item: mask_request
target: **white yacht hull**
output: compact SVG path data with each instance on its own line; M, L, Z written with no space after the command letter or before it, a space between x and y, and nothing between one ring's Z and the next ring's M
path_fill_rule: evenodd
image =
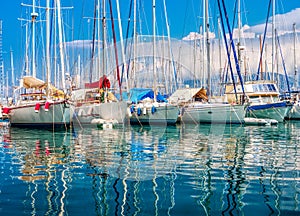
M72 106L73 118L72 116L73 122L73 123L78 124L90 124L94 122L92 121L96 119L111 120L117 120L117 122L121 124L124 123L126 113L127 103L123 101L118 101L120 102L99 103L87 104L83 104L79 106Z
M260 118L267 119L274 119L278 121L279 122L284 122L284 119L288 116L292 106L288 104L285 102L279 102L275 103L266 104L258 105L254 105L250 106L247 108L246 117Z
M244 124L245 110L243 105L235 105L218 103L214 104L204 103L192 103L194 104L190 104L186 107L182 108L181 122L184 123L192 123L196 124L203 123L207 123L230 124Z
M130 120L130 124L151 125L175 125L178 119L179 110L177 106L166 104L160 104L156 106L155 105L155 110L153 110L153 106L144 106L140 107L136 106L133 109L132 105L127 109Z
M9 111L8 115L11 126L23 126L27 127L42 126L66 126L70 124L70 114L69 105L63 100L59 101L51 102L48 111L45 107L46 101L37 102L33 102L15 106L13 107L8 107ZM40 107L37 111L36 109L36 104L39 103Z

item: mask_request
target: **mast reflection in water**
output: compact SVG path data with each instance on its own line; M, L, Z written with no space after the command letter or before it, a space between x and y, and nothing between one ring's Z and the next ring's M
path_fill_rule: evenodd
M221 215L258 214L262 215L295 214L299 213L299 179L300 157L297 146L300 123L292 122L276 126L252 127L221 125L183 125L163 127L128 127L105 130L100 130L95 127L80 129L75 128L72 132L9 128L1 128L1 146L0 157L1 161L0 208L1 215L129 215Z

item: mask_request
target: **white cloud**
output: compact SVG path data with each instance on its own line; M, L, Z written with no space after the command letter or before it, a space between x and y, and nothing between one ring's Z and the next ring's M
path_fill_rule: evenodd
M293 25L295 22L296 26L296 31L300 33L300 8L297 8L285 14L276 14L275 17L275 26L277 30L277 33L279 36L292 33L293 31ZM258 35L262 35L265 31L266 23L262 23L254 26L244 25L241 30L241 38L247 39L254 38ZM204 36L196 32L191 32L182 39L187 41L189 40L202 39L203 37ZM267 35L266 35L268 38L272 36L272 21L273 17L270 17L267 29ZM233 39L237 39L238 37L238 29L234 29L233 32ZM214 33L210 33L210 38L215 38L215 34ZM299 24L299 26L297 31L297 24Z
M278 35L280 35L289 34L293 32L293 24L300 24L300 8L297 8L285 14L276 14L275 17L275 27L277 30ZM258 25L250 27L247 31L247 32L251 32L257 34L263 34L265 30L265 23L263 23ZM267 30L267 37L271 37L272 29L272 23L273 17L270 17ZM297 32L300 32L300 30L297 30Z
M255 33L254 33L250 31L249 32L250 26L246 25L244 25L241 30L241 38L246 38L244 39L251 38L255 38ZM238 29L234 29L233 32L233 39L237 39L238 37Z
M190 32L189 35L185 36L182 40L189 41L194 40L198 40L203 39L203 35L199 33L195 32ZM215 34L211 32L210 31L209 36L211 39L215 38Z

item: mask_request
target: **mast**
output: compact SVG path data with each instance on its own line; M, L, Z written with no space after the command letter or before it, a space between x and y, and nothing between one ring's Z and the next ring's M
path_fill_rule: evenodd
M152 6L153 12L152 10L153 14L153 84L154 98L154 102L156 102L156 90L157 92L156 85L156 80L157 76L156 71L156 13L155 15L156 11L156 0L153 0L153 4Z
M35 77L36 77L36 59L35 48L36 50L35 45L35 33L36 35L35 28L36 18L38 17L38 13L35 10L35 0L33 0L32 11L31 15L32 29L32 60L33 58L32 63L32 76Z
M25 69L24 74L25 76L29 75L29 70L30 72L29 65L29 58L28 53L29 43L28 28L28 24L26 24L25 27L26 45L25 43L25 66L24 71Z
M119 87L120 98L122 101L122 92L120 76L119 66L118 59L117 47L116 42L117 44L116 39L116 37L114 25L114 21L112 8L112 4L111 0L109 0L110 9L110 13L112 22L111 21L112 26L113 40L115 54L115 58L117 70L117 79Z
M169 58L172 59L173 59L173 58L171 50L171 44L170 33L170 29L168 19L166 5L165 0L163 0L164 8L165 18L167 31L168 41ZM169 90L171 90L172 92L172 87L173 85L169 87L168 88L169 84L168 82L170 81L167 79L166 80L166 94L169 94ZM173 66L174 72L173 74L174 76L175 86L176 84L175 69ZM171 67L171 61L169 65L169 71ZM168 75L167 77L169 77ZM172 61L173 63L173 60ZM176 87L177 89L177 86Z
M50 0L47 0L46 3L46 74L47 92L47 98L49 95L49 84L51 80L50 75Z
M93 25L92 42L91 59L90 63L90 67L89 82L92 82L93 78L93 68L94 62L95 46L95 40L96 28L96 24L97 20L96 19L97 7L96 0L95 0L94 7Z
M202 4L203 12L203 18L202 31L203 35L202 48L202 71L203 69L202 76L202 80L201 82L203 87L205 84L206 75L204 71L205 71L205 56L206 52L205 47L206 39L205 35L206 23L206 9L205 11L206 5L206 1L208 0L203 0L203 6ZM201 32L201 29L200 30Z
M240 67L241 73L242 74L243 74L242 71L243 70L244 70L244 79L246 82L247 78L247 67L248 69L246 57L244 54L244 60L242 57L242 50L244 50L244 49L241 44L242 33L242 29L241 12L241 5L240 0L238 0L238 33L238 41L237 45L238 59L238 63ZM242 66L243 68L242 70Z
M16 86L15 85L14 69L14 64L13 55L13 51L11 48L10 52L11 62L10 61L11 65L11 77L12 87Z
M207 58L207 76L208 74L207 81L207 88L208 96L210 97L212 92L211 91L211 82L210 65L210 44L209 33L209 29L208 12L208 0L205 1L205 6L206 26L205 32L206 30L206 42Z
M273 0L272 13L272 80L274 81L274 73L275 65L274 67L275 61L275 0Z
M97 0L97 28L98 32L97 30L97 39L98 37L97 44L97 57L98 55L97 62L97 69L95 75L96 73L96 77L100 77L100 55L101 57L100 48L100 33L101 35L100 28L101 28L100 23L101 16L100 11L100 0Z
M238 0L238 41L237 45L238 57L238 63L241 67L241 40L240 42L241 36L241 15L240 8L241 8L240 4L240 0ZM245 74L245 78L246 80L246 76Z
M263 80L263 59L261 58L260 57L259 66L261 72L260 76L261 75L260 79ZM262 38L260 34L259 36L259 43L260 53L262 53Z
M62 30L61 13L61 5L60 0L56 0L57 8L58 29L59 39L59 46L60 56L61 74L62 86L64 90L65 91L66 91L65 80L65 67L64 52L63 47L64 49L63 43Z
M103 4L102 5L103 9L101 10L103 10L102 23L103 30L102 35L103 43L102 41L103 46L103 50L102 55L103 55L102 62L102 73L105 74L106 70L106 55L105 57L106 53L105 51L106 47L106 0L103 0Z
M135 77L136 68L135 65L135 59L137 52L137 45L136 47L137 39L137 18L136 14L137 10L137 3L136 1L138 0L134 0L134 17L133 34L133 58L132 65L133 69L132 71L131 80L130 78L131 85L129 85L130 88L134 87L134 81L133 81Z
M218 41L219 57L219 79L222 80L222 70L223 72L222 63L222 54L221 39L222 35L221 34L221 29L220 29L221 27L220 18L218 18Z
M117 11L118 15L118 20L120 36L121 50L122 54L122 58L123 64L126 64L125 51L124 46L123 33L120 14L119 0L116 0ZM127 91L129 91L129 87L128 83L127 76L125 76L126 85L127 89Z
M295 91L298 87L298 83L297 66L296 49L296 23L293 23L293 27L294 41L294 85Z

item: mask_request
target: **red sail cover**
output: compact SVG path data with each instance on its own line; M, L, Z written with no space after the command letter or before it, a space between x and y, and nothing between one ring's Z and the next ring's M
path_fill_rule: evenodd
M104 75L99 79L100 80L95 82L89 83L85 83L85 88L110 88L110 82L108 78L107 79L106 75Z

